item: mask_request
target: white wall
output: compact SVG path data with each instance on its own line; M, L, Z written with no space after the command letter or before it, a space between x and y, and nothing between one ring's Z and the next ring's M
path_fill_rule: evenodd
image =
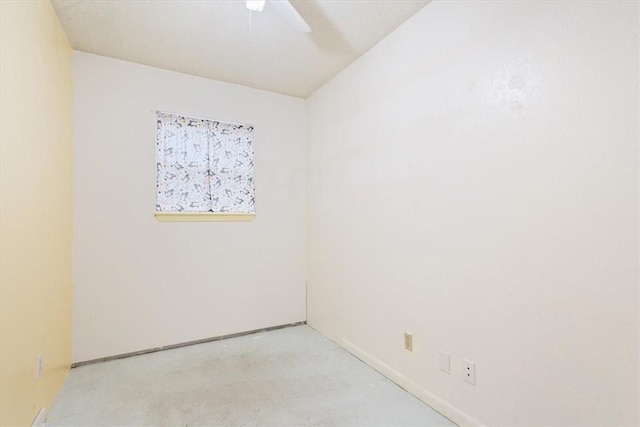
M638 78L638 6L632 2L433 2L308 99L308 215L309 323L461 423L478 422L493 425L638 425ZM477 363L477 386L467 385L462 378L462 357ZM438 371L437 356L439 349L452 353L452 375ZM402 333L407 330L414 332L414 353L404 351Z
M74 53L74 277L73 360L80 361L176 343L305 320L305 101L299 99L82 53ZM256 220L248 223L159 223L153 216L155 205L155 110L255 125L255 144Z

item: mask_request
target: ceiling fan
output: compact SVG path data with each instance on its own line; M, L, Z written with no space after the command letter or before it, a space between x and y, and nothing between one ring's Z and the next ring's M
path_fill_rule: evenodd
M278 10L280 13L293 29L298 32L307 33L311 32L311 28L288 0L269 0ZM246 7L251 11L261 12L263 10L266 0L246 0Z

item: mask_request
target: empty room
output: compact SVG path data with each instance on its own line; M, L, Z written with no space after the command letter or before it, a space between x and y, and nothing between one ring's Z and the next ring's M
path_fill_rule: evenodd
M640 0L0 0L0 426L640 426Z

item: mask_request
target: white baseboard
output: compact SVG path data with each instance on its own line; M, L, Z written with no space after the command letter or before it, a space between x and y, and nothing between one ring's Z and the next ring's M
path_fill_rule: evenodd
M431 393L407 377L392 368L380 360L369 354L346 339L342 339L342 344L344 348L356 357L364 362L395 383L428 405L441 414L460 426L469 427L483 427L483 424L459 409L442 399Z
M47 410L44 406L41 409L34 420L32 424L32 427L44 427L46 418Z

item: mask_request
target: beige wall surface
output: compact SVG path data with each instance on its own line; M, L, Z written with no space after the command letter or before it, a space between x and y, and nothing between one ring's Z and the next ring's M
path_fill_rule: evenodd
M74 56L74 282L73 361L81 361L161 346L305 320L305 100L77 52ZM238 123L254 124L255 140L256 219L251 222L159 222L155 217L155 110Z
M638 6L633 2L433 2L308 99L308 320L310 325L351 350L458 422L494 425L638 425L638 151L639 129ZM477 385L463 382L462 358L476 362ZM438 370L438 351L451 353L451 375ZM403 331L414 332L414 353L403 350Z
M41 408L50 406L69 369L71 353L72 183L72 50L49 1L0 1L0 225L0 425L30 425ZM36 361L39 354L43 354L44 374L36 381Z

